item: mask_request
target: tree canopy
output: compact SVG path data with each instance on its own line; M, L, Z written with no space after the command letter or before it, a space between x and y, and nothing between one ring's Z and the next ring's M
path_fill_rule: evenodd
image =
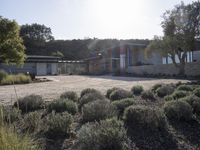
M25 47L24 47L22 38L19 35L19 31L20 29L16 21L7 19L0 16L0 60L6 63L13 63L20 64L24 62L25 58L25 53L24 55L25 49Z
M51 29L50 28L45 26L46 25L42 25L36 23L29 25L28 24L24 25L22 25L20 30L20 34L23 39L26 46L44 46L46 41L47 42L52 40L55 38L52 35Z
M196 40L200 37L200 2L194 2L191 4L185 5L182 1L181 4L180 4L176 6L171 10L166 11L163 16L163 20L161 24L162 28L163 28L164 36L162 37L155 36L153 41L148 45L147 50L147 51L156 50L160 52L164 56L169 56L172 60L173 64L179 69L179 74L185 74L185 69L184 71L186 61L187 53L188 51L192 51L194 49L195 41ZM177 55L178 58L180 63L177 63L175 59Z

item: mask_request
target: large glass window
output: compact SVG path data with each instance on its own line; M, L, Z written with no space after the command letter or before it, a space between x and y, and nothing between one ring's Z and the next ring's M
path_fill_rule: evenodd
M162 59L162 63L165 64L172 64L173 62L171 58L172 57L167 56L169 57L163 57ZM188 62L188 63L193 61L193 58L192 51L188 52L187 51L186 62ZM176 63L180 63L180 60L178 59L178 55L175 55L175 61Z

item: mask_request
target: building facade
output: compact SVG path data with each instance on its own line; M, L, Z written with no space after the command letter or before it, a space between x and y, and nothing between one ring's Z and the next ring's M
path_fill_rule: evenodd
M12 64L7 65L9 64L0 63L0 69L7 71L5 72L14 73L28 73L40 76L41 75L54 75L58 74L58 60L60 59L59 57L49 56L44 56L28 55L26 60L23 65L19 66Z

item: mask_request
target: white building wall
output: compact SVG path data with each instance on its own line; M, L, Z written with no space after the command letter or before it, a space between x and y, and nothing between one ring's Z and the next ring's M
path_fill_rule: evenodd
M57 63L52 63L51 66L51 74L54 75L58 74L58 69L57 71L58 65Z
M37 75L47 75L47 64L45 63L37 63L37 70L36 68L37 72Z

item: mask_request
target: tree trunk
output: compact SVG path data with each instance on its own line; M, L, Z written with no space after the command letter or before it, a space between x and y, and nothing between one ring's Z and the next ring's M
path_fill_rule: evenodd
M178 75L183 76L185 76L185 64L184 63L180 63L178 66L179 71Z

